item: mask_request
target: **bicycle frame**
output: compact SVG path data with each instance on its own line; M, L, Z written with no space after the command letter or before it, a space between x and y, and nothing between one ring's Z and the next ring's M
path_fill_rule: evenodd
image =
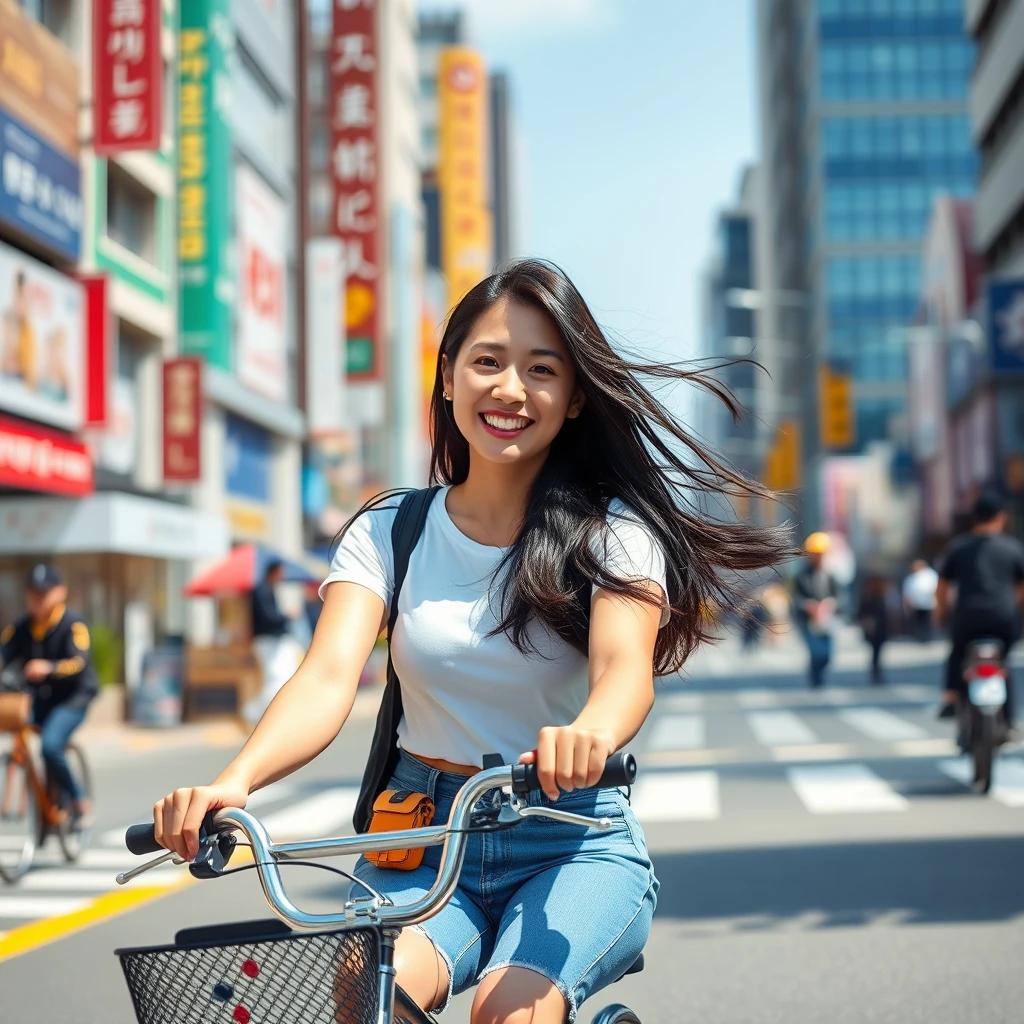
M448 824L425 828L275 844L260 821L244 809L229 808L217 811L212 822L220 833L236 829L248 838L265 899L275 915L289 925L301 929L328 929L373 926L381 931L378 1003L378 1024L392 1024L395 995L394 943L402 928L428 919L449 900L457 885L470 832L466 831L475 805L485 793L512 785L512 768L508 765L484 770L468 778L454 800ZM416 847L443 846L440 865L432 887L419 901L396 907L378 893L348 898L340 913L314 914L298 908L287 895L280 875L279 862ZM612 822L607 818L593 818L548 807L526 807L512 791L508 802L520 818L539 816L587 827L609 829ZM174 856L171 852L116 877L121 885L144 871ZM216 847L217 833L206 839L206 850Z
M51 827L60 824L62 809L51 800L44 775L39 772L37 761L30 750L28 737L38 731L34 726L25 725L13 732L13 739L10 755L14 762L26 766L27 774L45 825Z

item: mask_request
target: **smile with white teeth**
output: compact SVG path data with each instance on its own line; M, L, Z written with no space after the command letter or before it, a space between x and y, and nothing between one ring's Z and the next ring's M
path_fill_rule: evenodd
M496 429L507 431L512 431L522 429L530 425L531 419L516 416L514 417L507 417L488 414L482 414L482 417L488 425Z

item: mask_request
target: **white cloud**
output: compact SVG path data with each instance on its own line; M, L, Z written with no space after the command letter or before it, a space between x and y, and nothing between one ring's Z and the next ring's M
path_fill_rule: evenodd
M471 36L479 39L498 33L522 36L539 36L575 32L590 32L607 30L615 24L622 7L613 0L454 0L421 0L420 8L424 10L448 10L460 8L467 12Z

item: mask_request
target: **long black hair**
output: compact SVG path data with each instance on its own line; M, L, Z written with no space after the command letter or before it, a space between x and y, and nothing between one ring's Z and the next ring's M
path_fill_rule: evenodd
M460 484L469 477L470 449L443 397L442 356L452 365L472 328L483 313L502 298L541 310L553 322L573 361L585 402L579 417L565 421L532 488L519 533L491 577L505 573L499 621L491 636L503 631L523 654L538 650L528 634L531 621L536 619L585 655L588 650L591 585L650 603L657 601L640 582L610 574L600 554L608 538L608 502L617 496L650 531L665 553L670 614L656 641L654 669L657 676L677 671L700 643L713 639L710 630L719 613L740 603L739 572L769 567L792 555L787 527L761 527L717 517L707 509L712 499L751 495L770 498L772 493L719 459L652 395L640 378L689 381L715 394L736 418L741 411L733 395L705 369L681 364L644 363L624 358L613 349L578 290L559 267L541 259L517 260L472 288L450 313L441 341L430 408L432 441L430 483ZM395 495L393 491L372 498L355 515L378 508ZM690 455L681 457L669 443L674 437Z

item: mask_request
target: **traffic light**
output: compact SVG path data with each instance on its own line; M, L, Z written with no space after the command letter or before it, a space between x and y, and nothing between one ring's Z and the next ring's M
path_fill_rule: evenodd
M847 449L855 443L855 426L852 379L848 373L839 372L828 363L823 363L819 372L819 406L821 442L826 449Z

